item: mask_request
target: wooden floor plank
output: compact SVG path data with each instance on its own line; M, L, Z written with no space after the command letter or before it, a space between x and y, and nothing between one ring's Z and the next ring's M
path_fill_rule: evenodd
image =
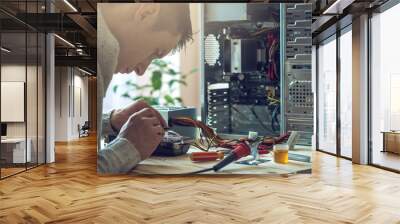
M318 152L314 153L313 173L285 177L277 176L190 176L186 177L162 176L98 176L96 172L96 141L94 136L65 144L56 144L56 163L40 167L0 181L0 223L211 223L400 223L400 175L369 166L353 165L351 162Z

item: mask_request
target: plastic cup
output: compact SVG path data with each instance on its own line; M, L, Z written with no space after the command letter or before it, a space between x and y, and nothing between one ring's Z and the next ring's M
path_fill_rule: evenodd
M273 150L273 155L274 161L275 163L286 164L288 163L288 153L289 149L288 145L282 144L276 144L278 145L274 145Z

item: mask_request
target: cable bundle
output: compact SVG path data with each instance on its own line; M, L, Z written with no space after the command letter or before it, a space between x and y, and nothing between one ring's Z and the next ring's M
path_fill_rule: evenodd
M264 154L269 153L275 143L276 144L281 143L287 140L290 134L285 134L278 137L258 137L254 139L245 138L229 140L222 139L221 137L216 134L214 130L202 122L193 119L188 117L177 117L175 118L171 118L168 122L169 126L178 125L178 126L195 127L200 130L200 137L193 142L192 145L204 151L208 151L212 147L220 147L229 149L229 151L224 158L221 157L219 162L212 167L196 171L195 172L183 173L181 174L194 174L207 172L212 171L216 172L222 168L237 160L250 154L250 148L252 144L258 144L257 148L260 154Z
M264 137L262 141L259 143L258 148L260 150L265 150L269 151L273 149L273 145L282 143L288 140L290 133L287 133L277 137Z
M220 147L232 149L238 142L238 140L227 140L223 139L215 133L213 129L207 126L207 125L200 121L194 120L188 117L177 117L169 120L169 124L171 125L175 125L191 127L195 127L199 129L200 131L200 137L194 141L193 146L200 149L204 151L208 151L211 147Z
M274 144L278 144L283 142L288 139L289 133L282 135L278 137L270 137L266 136L264 137L260 137L254 140L250 140L246 138L227 140L222 138L216 134L214 130L202 122L193 119L188 117L177 117L169 119L169 125L174 125L190 127L197 127L200 131L200 137L194 141L192 145L199 149L204 151L208 151L212 147L219 147L223 148L232 149L236 147L240 143L245 141L252 142L260 142L258 148L261 149L271 149Z

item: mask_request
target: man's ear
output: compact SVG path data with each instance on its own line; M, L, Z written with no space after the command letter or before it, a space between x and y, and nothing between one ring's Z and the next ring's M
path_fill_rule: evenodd
M153 25L153 24L156 20L157 19L160 12L160 3L140 3L140 5L135 14L135 21L136 21L144 25Z

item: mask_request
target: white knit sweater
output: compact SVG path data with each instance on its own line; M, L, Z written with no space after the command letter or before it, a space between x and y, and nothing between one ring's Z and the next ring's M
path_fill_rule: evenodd
M102 15L101 11L102 7L98 6L97 27L97 105L97 118L98 128L97 143L98 147L97 170L99 174L106 174L127 173L137 165L141 160L141 156L134 146L126 139L119 136L105 147L101 145L101 139L108 135L119 135L115 133L111 127L110 122L110 113L103 113L103 99L107 89L111 81L118 61L119 49L119 44L118 42L109 29Z

